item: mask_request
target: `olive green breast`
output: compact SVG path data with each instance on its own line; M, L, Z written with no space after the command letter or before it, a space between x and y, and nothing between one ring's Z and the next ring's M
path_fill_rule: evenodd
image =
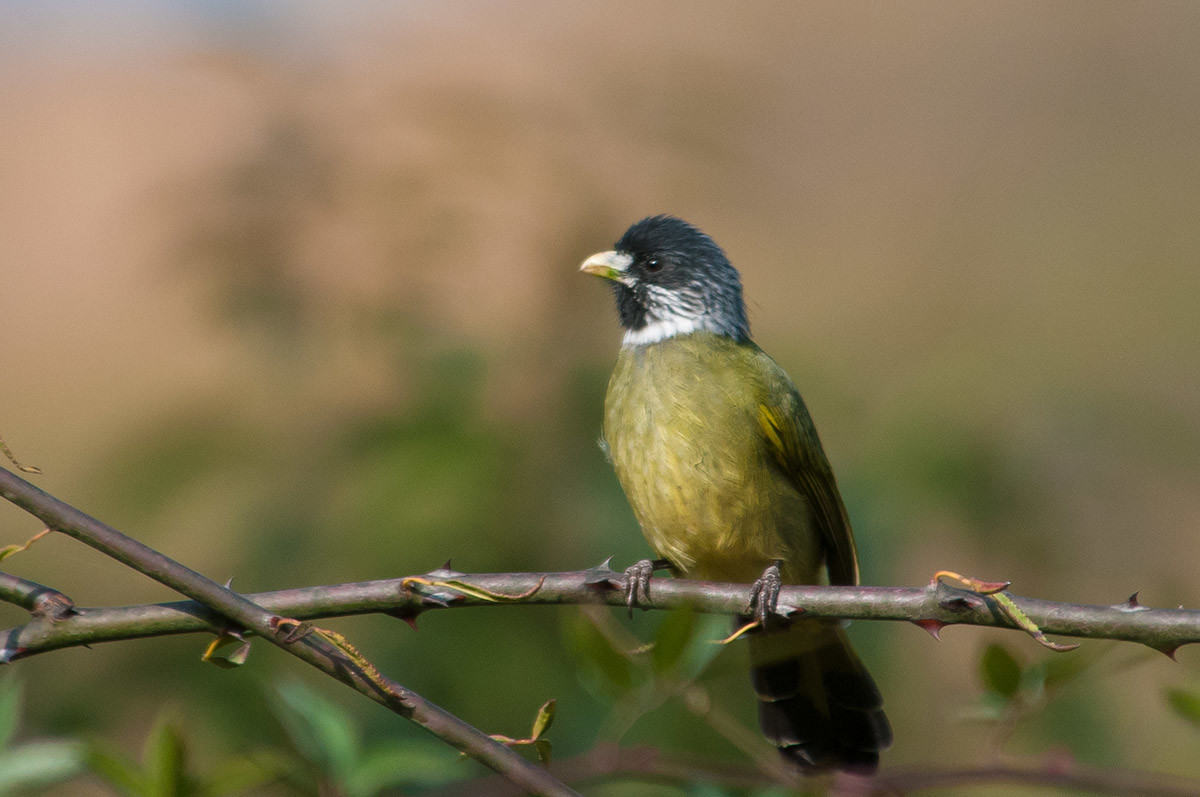
M821 543L805 500L771 453L758 420L760 406L802 406L788 375L752 342L740 343L726 337L700 331L639 347L623 347L608 386L605 407L604 436L614 468L647 539L654 550L692 577L736 581L753 581L772 560L782 560L785 581L815 583L821 563Z

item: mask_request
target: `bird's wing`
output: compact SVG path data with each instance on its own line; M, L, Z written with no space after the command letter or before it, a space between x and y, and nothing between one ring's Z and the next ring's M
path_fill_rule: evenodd
M857 585L859 578L856 549L850 524L831 469L807 410L794 389L774 398L770 404L759 404L758 421L772 454L811 506L814 522L819 529L826 548L826 563L831 585Z

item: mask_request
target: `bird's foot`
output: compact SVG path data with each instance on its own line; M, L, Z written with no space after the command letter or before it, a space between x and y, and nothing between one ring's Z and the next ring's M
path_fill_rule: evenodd
M765 628L770 617L777 613L778 598L782 587L782 579L779 567L780 562L777 560L765 569L761 577L754 582L751 589L749 607L752 616L760 626Z
M658 559L654 560L644 559L627 568L624 572L626 581L625 586L626 604L631 618L634 608L638 603L639 597L643 597L648 600L650 596L649 591L649 585L651 577L654 571L671 567L670 561L666 559Z

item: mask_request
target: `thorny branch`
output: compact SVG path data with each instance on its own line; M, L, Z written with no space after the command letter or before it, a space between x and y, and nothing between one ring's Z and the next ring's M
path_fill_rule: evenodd
M261 606L55 498L7 470L0 468L0 496L40 519L50 530L61 532L88 545L194 600L194 609L208 611L209 628L230 636L252 632L408 719L535 794L570 795L575 793L548 773L469 724L367 666L353 650L324 633L315 633L294 618ZM31 610L32 621L25 629L42 624L63 626L95 612L71 605L70 601L54 610L40 607L37 586L21 579L9 578L0 583L0 597ZM4 633L2 661L21 656L21 628Z
M444 568L416 576L246 594L244 599L273 614L304 620L373 613L393 615L414 623L422 612L444 609L519 604L531 605L602 604L624 607L622 576L605 565L574 572L465 574ZM909 621L935 634L947 625L975 625L1028 631L1011 618L993 596L956 588L940 582L920 587L787 586L780 593L779 611L799 612L810 618ZM0 663L60 648L109 641L194 632L222 633L228 626L221 613L192 600L167 603L107 608L75 608L63 617L34 616L27 624L0 633ZM1108 606L1048 601L1005 593L1005 597L1044 633L1081 638L1120 640L1143 644L1171 656L1179 646L1200 641L1200 610L1149 608L1132 599ZM687 605L701 612L735 614L746 612L748 585L661 578L653 580L650 597L638 600L642 608L667 610ZM0 599L26 606L30 595L53 590L0 573ZM25 585L19 589L10 585L10 580Z
M70 535L193 599L169 603L99 608L77 606L58 590L0 572L0 599L29 611L30 621L0 633L0 664L66 647L154 636L197 632L228 636L261 636L426 728L460 750L479 759L524 790L540 794L572 794L568 786L475 729L382 675L339 635L323 630L313 633L308 620L371 613L389 614L414 624L423 611L500 604L595 604L625 607L624 576L605 564L575 572L464 574L445 567L423 574L398 578L239 595L46 494L6 470L0 469L0 495L37 516L49 529ZM969 590L952 586L938 578L922 587L789 586L779 594L779 612L826 619L904 620L915 624L936 636L947 625L974 625L1020 630L1055 650L1069 647L1048 642L1044 634L1136 642L1172 656L1184 644L1200 642L1200 610L1150 608L1140 604L1136 597L1108 606L1045 601L1011 594L1004 583L955 578ZM744 614L747 610L748 585L659 578L637 605L647 609L667 610L683 606L710 613ZM1107 773L992 770L945 773L946 781L1067 783L1107 778ZM908 789L929 775L892 773L896 790ZM876 794L883 781L875 779L869 789L855 791L852 783L838 784L841 794ZM1175 794L1171 787L1149 793Z

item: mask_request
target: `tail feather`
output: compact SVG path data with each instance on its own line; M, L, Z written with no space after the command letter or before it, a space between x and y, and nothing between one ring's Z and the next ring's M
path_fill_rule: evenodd
M882 698L871 677L851 647L840 626L814 621L795 621L781 627L752 633L749 640L753 683L759 699L759 720L763 733L779 747L782 755L805 771L839 769L870 773L878 766L879 752L891 745L892 731L882 708Z

